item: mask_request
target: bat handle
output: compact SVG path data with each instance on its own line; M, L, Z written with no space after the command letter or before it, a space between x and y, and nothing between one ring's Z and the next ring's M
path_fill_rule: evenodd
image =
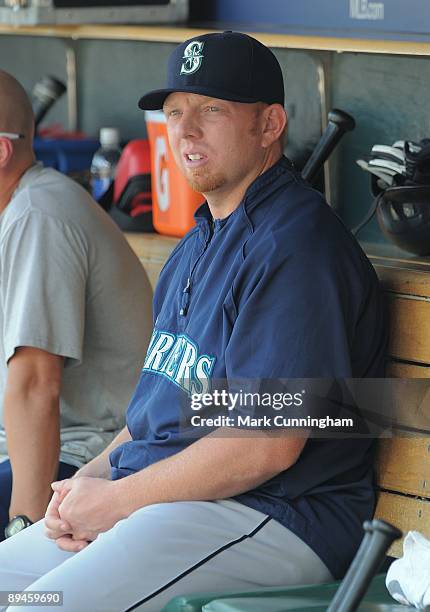
M357 610L360 603L368 588L369 583L378 570L391 543L402 536L402 532L385 521L375 519L371 521L366 521L363 526L365 531L365 536L356 556L326 612L353 612Z
M338 109L334 109L328 113L328 124L308 161L302 171L302 177L312 185L320 169L328 158L342 137L345 133L354 129L355 125L355 120L347 113Z

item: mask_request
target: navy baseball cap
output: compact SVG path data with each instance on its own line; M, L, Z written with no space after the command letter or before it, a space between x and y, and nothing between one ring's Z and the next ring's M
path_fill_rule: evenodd
M162 108L165 100L171 92L188 92L233 101L248 103L260 102L284 104L284 87L282 71L277 59L270 49L255 39L243 33L227 31L226 32L206 34L189 39L175 48L169 58L167 84L166 88L150 91L139 100L139 107L144 110L157 110Z

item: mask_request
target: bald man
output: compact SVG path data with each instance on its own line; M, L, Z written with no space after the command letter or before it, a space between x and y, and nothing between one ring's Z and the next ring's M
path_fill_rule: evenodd
M151 290L145 272L118 229L109 218L81 187L60 173L36 163L32 147L34 119L30 102L23 88L10 74L0 71L0 429L0 523L0 538L12 535L43 517L51 495L50 483L57 478L69 477L106 447L124 425L124 411L138 377L151 329Z

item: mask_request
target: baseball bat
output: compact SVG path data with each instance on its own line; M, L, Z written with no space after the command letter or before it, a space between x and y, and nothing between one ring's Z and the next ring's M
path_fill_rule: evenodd
M320 169L328 158L342 137L346 132L351 131L355 128L355 121L352 116L341 110L337 109L332 109L328 115L328 124L314 150L304 167L302 171L302 177L312 185Z
M378 570L391 543L402 536L402 532L385 521L375 519L371 521L366 521L363 526L365 531L365 536L351 565L326 612L354 612L364 596L371 580Z
M63 95L66 90L66 86L59 80L51 76L43 76L35 85L32 93L33 97L33 110L35 118L35 129L38 129L39 125L55 102Z

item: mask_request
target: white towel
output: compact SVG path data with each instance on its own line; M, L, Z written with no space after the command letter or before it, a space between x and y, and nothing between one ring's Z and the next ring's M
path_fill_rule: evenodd
M394 599L403 604L415 606L418 610L430 610L430 541L419 532L415 531L409 531L405 538L403 546L403 557L393 562L388 571L386 578L386 585L388 590Z

